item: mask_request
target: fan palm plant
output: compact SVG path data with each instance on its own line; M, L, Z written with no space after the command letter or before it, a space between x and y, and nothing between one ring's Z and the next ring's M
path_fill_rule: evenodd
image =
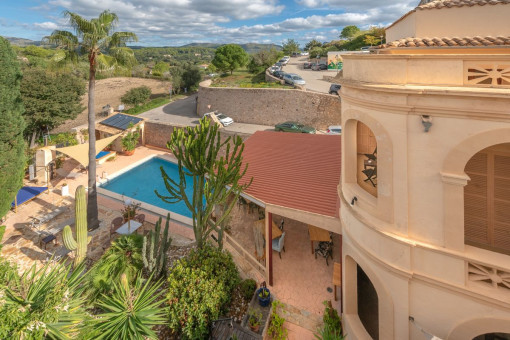
M142 246L143 240L142 236L135 234L118 238L102 257L94 266L90 272L90 279L92 282L90 297L93 300L112 289L111 282L119 281L122 274L126 274L130 281L134 280L141 271L143 267Z
M58 51L55 55L54 60L58 65L63 65L69 62L77 62L80 54L86 54L89 62L88 114L89 146L88 187L88 196L87 213L89 230L99 227L97 200L96 181L96 167L95 158L96 154L95 119L94 105L96 72L112 71L118 68L135 65L134 51L126 47L126 43L138 40L136 34L129 32L112 32L118 22L118 18L115 13L105 10L96 18L88 20L75 13L65 11L64 16L75 31L76 35L68 31L56 30L49 36L45 37L46 42L57 45Z
M82 286L85 276L83 263L78 266L71 273L71 267L50 262L37 271L35 264L21 276L14 267L3 276L0 285L0 339L42 339L47 337L57 339L67 339L77 337L87 322L91 319L85 312Z
M123 274L120 280L120 284L113 282L113 293L110 295L102 295L97 304L105 313L98 315L97 323L94 328L97 333L94 337L98 339L157 339L157 334L150 328L156 325L160 325L166 323L166 313L165 309L162 305L160 298L164 291L160 289L162 282L152 283L150 278L144 284L142 278L138 276L133 287L131 287L125 274Z

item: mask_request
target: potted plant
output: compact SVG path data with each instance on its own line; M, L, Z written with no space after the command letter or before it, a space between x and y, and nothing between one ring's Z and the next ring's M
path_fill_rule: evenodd
M260 324L262 319L262 315L261 311L251 308L250 309L248 313L248 323L250 328L253 332L258 333L260 328Z
M132 131L132 122L129 127L130 131L122 138L121 142L124 149L124 154L128 156L133 155L139 139L140 137L140 129L138 126L135 131Z
M140 208L141 203L129 202L131 203L126 203L125 202L124 207L121 211L122 215L124 219L124 223L134 218Z
M267 307L269 305L271 296L270 293L269 289L267 289L266 284L264 281L261 285L261 286L257 291L256 293L258 298L259 304L259 305L263 307Z

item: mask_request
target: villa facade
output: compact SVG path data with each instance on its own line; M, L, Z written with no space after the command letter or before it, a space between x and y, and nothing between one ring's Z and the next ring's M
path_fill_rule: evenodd
M422 1L419 6L388 28L388 42L374 53L345 55L342 85L342 166L340 187L343 264L343 320L346 334L352 339L430 339L434 336L443 339L489 339L496 335L501 339L510 339L510 26L507 21L510 1L460 0ZM472 26L458 32L456 23L466 21Z

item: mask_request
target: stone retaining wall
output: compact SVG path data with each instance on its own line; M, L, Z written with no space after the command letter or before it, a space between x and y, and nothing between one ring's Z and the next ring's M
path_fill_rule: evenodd
M289 120L295 121L321 129L325 129L330 125L339 125L341 121L341 102L338 96L294 89L235 88L223 88L209 87L209 82L202 82L198 94L198 112L201 117L208 112L216 110L232 118L235 122L266 125L274 125Z
M184 126L163 123L150 121L146 121L144 130L145 136L145 145L166 149L167 142L168 142L173 131L177 128L183 128ZM222 129L220 129L222 142L228 137L239 136L244 142L250 135L248 134L236 133ZM220 156L225 154L224 152L220 152Z

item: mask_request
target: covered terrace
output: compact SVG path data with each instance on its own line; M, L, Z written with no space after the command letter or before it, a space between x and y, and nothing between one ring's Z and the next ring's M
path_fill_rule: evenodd
M323 310L322 300L334 300L332 283L334 262L341 262L341 226L339 216L339 205L338 186L340 182L341 158L341 135L321 135L286 133L267 131L259 131L246 140L243 155L243 162L248 164L248 169L241 182L246 182L253 178L252 185L240 195L248 202L248 211L259 210L260 214L248 214L241 222L233 225L231 234L250 254L255 256L265 270L262 272L268 284L277 297L287 303L318 314ZM330 236L333 243L332 255L327 264L325 258L320 256L315 258L314 251L318 244L317 234L326 241ZM272 249L272 243L264 240L279 239L285 232L284 249L280 254ZM263 238L262 249L257 249L257 228ZM312 300L311 303L301 303L300 298ZM337 297L340 298L340 290L337 286ZM340 302L334 303L338 309ZM238 209L237 215L243 209Z

